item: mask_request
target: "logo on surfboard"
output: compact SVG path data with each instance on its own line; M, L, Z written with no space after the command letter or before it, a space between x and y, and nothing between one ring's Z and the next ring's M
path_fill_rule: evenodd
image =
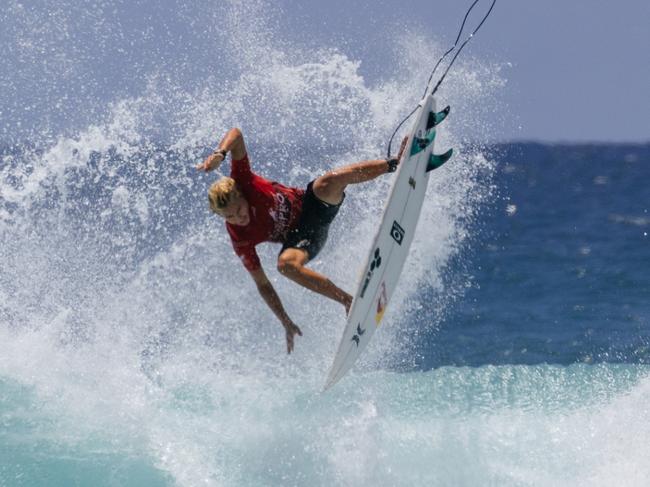
M401 245L404 237L405 231L399 224L397 221L393 221L392 227L390 233L391 237L400 245Z
M360 322L357 327L357 332L351 339L352 342L353 340L356 344L358 348L359 346L360 336L364 334L365 333L365 329L362 329L360 326Z
M361 298L363 298L365 294L367 288L371 280L374 270L380 267L381 261L380 249L376 248L374 252L373 258L371 262L365 278L364 283L360 295Z
M388 300L387 299L387 295L385 283L383 280L380 286L380 291L377 302L377 311L375 317L376 324L379 325L384 315L386 308Z

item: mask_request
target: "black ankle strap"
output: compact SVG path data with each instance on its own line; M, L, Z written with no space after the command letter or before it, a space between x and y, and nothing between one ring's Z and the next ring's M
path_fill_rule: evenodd
M392 173L396 171L399 163L399 159L395 158L391 158L386 160L388 167L388 173Z

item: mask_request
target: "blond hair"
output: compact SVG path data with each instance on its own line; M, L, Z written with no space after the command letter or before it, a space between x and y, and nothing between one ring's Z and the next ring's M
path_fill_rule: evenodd
M208 191L208 197L211 211L221 215L222 210L232 201L233 197L236 198L240 196L240 193L236 185L235 180L229 177L223 177L212 184Z

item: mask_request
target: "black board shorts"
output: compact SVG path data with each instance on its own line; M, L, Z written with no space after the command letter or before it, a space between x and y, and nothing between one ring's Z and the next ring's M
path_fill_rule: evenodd
M310 181L303 197L302 210L297 226L290 231L281 249L280 254L289 248L295 248L305 250L308 255L308 260L315 258L322 249L328 237L329 226L337 214L343 201L337 205L329 204L319 199L314 193L312 188L314 181Z

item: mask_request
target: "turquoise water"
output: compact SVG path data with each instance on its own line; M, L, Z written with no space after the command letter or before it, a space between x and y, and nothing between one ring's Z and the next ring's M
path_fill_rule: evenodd
M216 373L200 386L185 385L167 390L130 391L130 397L141 395L143 415L126 418L116 411L117 422L102 420L78 412L63 411L30 388L3 381L1 387L2 454L0 464L3 486L137 485L405 485L462 486L485 485L642 485L650 473L647 461L648 413L650 401L650 369L646 366L616 365L579 365L567 366L522 366L446 367L430 372L394 373L376 372L353 376L330 393L319 394L318 383L298 376L291 382L266 377L224 377ZM105 398L108 406L129 398ZM291 389L279 395L278 387Z

